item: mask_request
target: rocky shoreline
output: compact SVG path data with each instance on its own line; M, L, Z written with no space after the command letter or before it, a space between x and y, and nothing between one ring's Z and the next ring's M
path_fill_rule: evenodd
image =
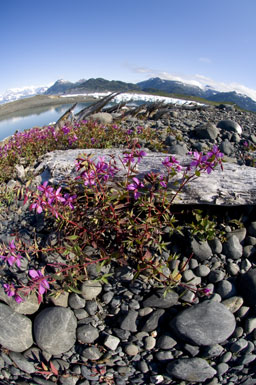
M167 261L170 254L177 253L181 258L169 262L169 273L176 268L180 268L182 285L164 293L164 289L156 287L156 282L145 275L135 277L136 272L132 265L122 266L114 263L100 271L92 264L88 269L88 280L81 285L81 293L66 293L56 298L48 296L46 302L39 306L36 295L31 295L26 302L18 304L0 288L0 342L2 346L0 356L0 384L35 385L93 385L164 384L251 385L256 384L255 364L256 354L256 206L249 204L227 207L223 201L221 206L201 207L205 211L218 216L219 235L208 241L200 241L195 237L175 236L167 252L163 252L159 257ZM253 166L252 150L247 155L247 150L256 144L256 114L238 111L229 106L190 109L176 106L160 113L160 108L155 114L145 121L142 114L137 116L127 115L121 124L127 129L149 125L157 130L169 154L185 155L189 150L205 151L213 144L217 144L225 155L227 161L239 165ZM33 243L35 237L51 247L57 243L54 228L50 231L42 215L30 212L22 200L13 203L0 212L0 240L7 244L18 236L28 245ZM41 266L42 261L22 260L21 268L11 267L11 274L25 277L29 268ZM26 183L26 170L20 166L14 179L8 184ZM88 256L97 259L97 249L87 246L85 251ZM53 254L44 255L44 263L50 263L58 257ZM35 187L45 175L40 168L40 172L33 181ZM100 281L101 272L109 274L108 283ZM207 288L207 296L200 292L194 293L197 287ZM1 265L0 277L3 281L7 270ZM118 113L111 113L111 120L118 119ZM39 160L34 167L34 173L38 166ZM97 118L106 120L106 115ZM140 145L147 147L147 142Z

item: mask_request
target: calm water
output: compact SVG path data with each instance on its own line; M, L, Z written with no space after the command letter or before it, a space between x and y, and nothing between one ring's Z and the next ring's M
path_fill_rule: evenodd
M38 110L33 114L28 115L19 117L12 118L0 121L0 140L1 140L15 133L16 130L21 131L31 128L35 126L42 126L50 124L48 123L56 122L64 113L66 111L71 107L71 104L66 104L59 107L50 108L50 109L42 111ZM79 103L75 110L75 114L86 106L90 105L92 103Z

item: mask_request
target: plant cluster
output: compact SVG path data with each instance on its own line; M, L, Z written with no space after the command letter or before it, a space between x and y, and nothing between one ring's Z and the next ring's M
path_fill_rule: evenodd
M1 169L0 182L5 182L12 178L15 165L21 163L25 166L30 165L42 155L48 152L56 150L63 150L71 148L109 148L122 146L129 147L135 138L146 143L148 147L156 148L158 150L162 150L163 146L160 141L157 132L150 127L144 128L140 126L128 129L117 124L111 124L105 125L92 121L83 120L79 122L68 123L57 130L54 126L38 127L16 133L0 147L0 167Z
M168 273L168 262L161 258L162 251L166 251L172 235L182 231L182 227L177 225L177 221L172 211L172 205L184 186L205 172L209 174L218 166L222 167L222 155L216 145L205 155L196 151L191 154L192 160L188 166L182 166L174 156L167 156L162 163L163 173L150 173L139 179L137 173L137 166L147 154L142 150L137 140L134 140L131 149L123 152L123 156L119 159L126 174L120 181L117 176L120 170L114 157L100 157L96 160L89 154L76 159L77 178L69 184L69 188L65 190L60 187L56 189L46 182L38 187L36 193L27 189L24 202L30 201L30 210L47 218L54 219L56 228L61 235L60 240L53 250L64 259L63 263L50 263L39 269L31 266L27 283L6 281L3 286L8 296L12 296L19 303L30 293L36 291L40 303L44 294L51 289L58 294L64 290L79 292L80 283L87 278L87 270L89 264L103 265L115 261L120 264L131 264L138 272L164 283L169 288L179 285L181 276L179 272ZM13 241L8 246L2 245L1 258L6 265L19 268L22 258L30 258L29 252L33 252L41 257L49 252L49 248L35 247L34 251L27 251L24 245L18 245ZM87 245L93 247L97 256L88 256L86 252ZM174 180L177 190L170 192L167 188ZM101 279L105 281L107 277L103 275ZM118 128L112 128L112 134ZM123 135L132 135L127 132Z

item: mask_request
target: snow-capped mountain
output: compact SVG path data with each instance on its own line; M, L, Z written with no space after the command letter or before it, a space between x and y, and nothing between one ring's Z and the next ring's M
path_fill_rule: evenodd
M0 104L1 104L17 100L21 98L31 97L32 96L40 94L42 94L49 88L46 86L27 86L29 87L19 88L14 88L6 90L1 96L0 94Z
M178 95L202 98L206 100L222 103L229 102L234 103L244 109L256 112L256 91L245 87L241 85L237 85L232 88L230 85L221 84L221 87L217 87L214 83L203 84L198 81L182 81L163 79L156 77L134 84L121 81L111 81L101 78L91 78L87 80L82 79L74 83L62 79L58 80L50 87L31 87L17 88L8 90L2 95L0 95L0 104L39 94L51 95L76 94L85 94L99 92L136 92L143 91L148 94L153 93L164 93L169 96L178 98Z

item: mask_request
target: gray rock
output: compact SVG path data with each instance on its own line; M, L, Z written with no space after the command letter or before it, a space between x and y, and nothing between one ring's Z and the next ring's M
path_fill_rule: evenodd
M227 307L227 308L231 313L235 313L240 309L243 304L243 298L238 296L235 296L231 297L222 301L222 304Z
M211 248L213 253L218 254L220 254L222 251L222 247L223 249L221 241L217 238L212 239L214 240L209 240L209 244Z
M226 363L221 363L217 365L217 368L216 366L218 376L223 376L223 374L225 374L229 369L229 365Z
M222 298L224 300L236 295L236 289L234 285L230 281L223 279L225 280L222 280L215 285L215 292L219 294Z
M33 363L28 361L21 353L13 352L14 351L10 352L10 357L20 370L21 370L26 373L31 374L29 373L34 373L36 370Z
M158 351L155 355L155 358L159 361L168 361L174 358L173 354L170 350L160 351L162 350Z
M229 233L227 233L227 240L230 236L234 235L238 238L239 242L241 242L245 239L246 235L246 228L243 227L243 228L236 229L232 231Z
M76 332L78 341L88 344L92 343L99 337L99 333L98 329L89 324L90 325L83 325L78 327Z
M169 149L170 153L175 154L181 155L182 156L187 154L188 153L188 149L186 145L184 144L174 144L169 147Z
M150 332L154 331L158 326L159 322L165 311L164 309L158 309L154 311L147 316L147 319L141 330L143 331Z
M145 350L151 350L155 347L156 343L156 339L154 337L150 336L149 336L145 338L144 341L144 346Z
M220 345L218 344L214 344L216 345L207 346L204 350L203 357L206 358L218 357L219 356L223 353L224 348Z
M244 328L246 333L248 334L252 332L252 331L256 329L256 317L250 317L245 320L245 324Z
M73 311L68 308L56 307L51 308L47 308L41 311L36 317L34 323L34 330L35 340L38 346L42 349L51 354L55 354L55 355L63 353L67 351L74 345L76 338L76 333L77 321Z
M236 122L231 120L222 120L217 124L217 128L220 128L227 131L234 132L235 132L240 135L242 134L242 129L240 125Z
M7 305L0 303L0 344L5 348L10 350L14 352L22 352L29 348L33 344L32 329L32 323L30 319L23 315L18 313L13 310Z
M248 229L249 234L253 237L256 237L256 222L251 222L251 223Z
M49 297L51 301L55 306L66 307L68 306L69 293L67 292L63 292L57 297L51 296Z
M248 341L242 338L241 338L235 342L231 345L229 350L233 353L238 353L247 347L248 343Z
M208 276L210 272L210 268L208 266L204 265L201 265L197 267L195 271L196 275L200 277L204 277Z
M38 299L36 293L32 293L25 297L24 295L24 301L19 303L16 302L13 297L9 297L5 292L2 286L0 286L0 299L3 301L12 308L15 312L26 315L33 314L39 309L40 304L38 303Z
M177 343L177 341L169 335L167 334L162 334L157 340L157 348L165 350L168 350L174 347Z
M213 254L211 249L207 241L198 242L194 237L191 243L192 250L196 259L197 259L201 262L205 260L207 260L211 258Z
M120 323L120 328L127 331L136 332L137 330L137 325L136 323L138 315L138 312L134 310L129 310L128 313L124 314L124 315Z
M100 112L98 113L97 113L90 115L90 119L98 122L104 124L111 124L113 120L112 115L109 113L104 112Z
M129 356L136 356L138 354L139 350L138 346L134 344L130 343L126 345L124 349L125 353Z
M84 298L83 298L79 295L75 293L71 293L69 296L69 306L73 309L81 309L85 307L85 302L86 302Z
M105 339L104 344L108 349L115 351L120 342L120 339L118 337L111 335L107 335Z
M243 254L243 248L239 241L239 240L236 235L231 235L224 244L223 247L223 251L226 256L234 260L240 259Z
M256 268L252 268L247 272L246 273L241 275L239 289L246 303L252 306L256 306Z
M234 316L225 306L218 302L206 300L185 310L180 313L171 321L170 325L180 337L189 342L196 345L201 346L217 344L224 341L234 332L236 324Z
M82 356L88 359L93 360L98 360L102 355L102 354L99 349L95 346L91 346L86 348L85 348L82 353Z
M219 133L219 129L217 128L215 124L211 123L206 123L208 124L201 124L195 127L194 131L197 138L202 139L208 139L214 141L217 137Z
M173 361L168 364L166 369L168 374L182 380L194 382L202 382L213 377L216 373L216 370L209 365L206 360L199 358L188 358L186 359L178 359Z
M177 293L173 291L169 291L166 293L164 293L164 290L160 289L155 291L152 295L145 300L143 302L143 307L154 307L164 309L170 308L178 303L178 295Z
M225 276L225 272L221 270L211 270L211 271L208 276L208 282L212 283L216 283L221 281L223 280Z
M224 139L226 140L222 141L219 147L220 151L226 155L229 156L233 153L234 149L233 145L228 141L230 140Z
M81 290L82 292L82 297L86 300L90 300L94 299L100 294L102 290L102 286L100 282L98 281L90 280L86 280L88 281L83 282Z

